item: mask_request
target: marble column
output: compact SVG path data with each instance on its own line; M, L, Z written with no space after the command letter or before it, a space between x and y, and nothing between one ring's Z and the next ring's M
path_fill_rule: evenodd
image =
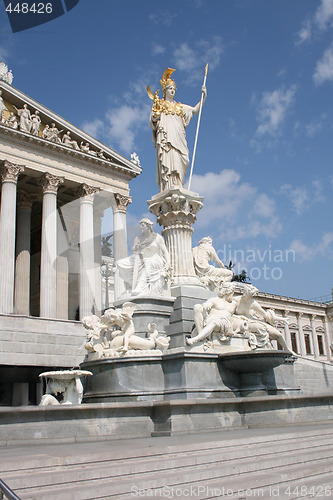
M128 256L126 215L128 203L131 203L131 199L132 198L118 194L114 194L116 206L113 206L113 228L114 234L113 238L114 246L114 261L115 265L118 260ZM116 300L125 290L123 280L121 279L117 270L116 270L115 274L114 295Z
M326 353L328 360L331 360L332 358L332 353L330 348L332 341L331 343L331 339L329 329L329 324L328 319L326 316L322 318L324 326L325 332L325 339L326 349Z
M174 187L161 192L154 196L147 202L150 210L157 218L157 222L163 227L162 234L165 239L166 246L170 254L171 264L173 275L172 279L173 283L171 288L181 285L188 286L196 286L203 287L194 270L192 250L192 234L194 230L192 226L196 220L196 215L203 205L203 198L196 193L180 188Z
M314 315L309 315L311 323L312 335L313 342L314 354L315 359L319 359L320 356L318 344L318 340L315 327L315 318L318 316Z
M305 356L307 355L305 341L302 325L302 319L303 313L301 312L297 313L296 313L298 324L299 334L300 344L301 356L307 357Z
M67 230L64 215L66 204L58 199L57 200L57 207L58 211L57 218L57 258L56 262L57 280L56 288L57 292L57 297L56 301L57 307L57 319L68 319L69 303L68 305L69 293L69 274L68 251L68 247L69 243L66 228Z
M64 182L64 178L55 176L46 172L42 177L40 182L42 186L43 190L42 223L41 252L40 290L40 317L49 318L57 318L57 272L56 268L57 250L57 192L60 184Z
M102 221L104 214L104 210L99 209L94 211L94 251L95 273L95 278L96 282L95 284L96 296L95 300L96 306L96 314L101 313L102 309L102 287L101 264L102 260L101 243Z
M100 190L82 183L78 191L80 199L80 235L79 239L80 249L80 319L95 312L96 291L95 286L96 282L94 264L94 215L93 205L95 194Z
M0 229L0 313L13 313L14 309L14 283L15 261L15 239L16 217L16 207L17 183L19 174L24 171L24 167L4 161L1 166L1 175L2 179L1 198Z
M293 349L292 345L291 336L288 323L284 323L284 326L286 343L289 349ZM283 313L284 318L286 318L287 320L290 311L286 310L284 310Z
M18 191L17 202L17 221L16 244L15 282L14 303L14 313L28 315L30 314L30 261L31 231L31 211L33 202L36 200L37 196L34 194L28 193L24 191Z

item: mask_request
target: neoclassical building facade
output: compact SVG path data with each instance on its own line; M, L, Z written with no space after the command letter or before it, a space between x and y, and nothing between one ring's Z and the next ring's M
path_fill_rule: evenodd
M104 210L113 207L113 246L114 260L127 255L126 211L131 199L129 195L129 181L141 173L140 161L126 159L4 81L0 81L0 158L1 180L0 243L0 394L0 404L21 404L38 400L35 390L36 374L40 368L69 367L77 365L82 358L80 351L85 334L78 320L86 315L100 312L102 307L101 248L101 226ZM119 293L120 285L115 276L115 293Z

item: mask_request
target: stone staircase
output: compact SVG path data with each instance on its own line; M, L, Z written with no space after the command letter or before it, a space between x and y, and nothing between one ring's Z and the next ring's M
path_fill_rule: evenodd
M333 424L327 424L258 429L242 429L203 434L126 440L51 445L3 447L1 452L0 478L13 489L20 499L73 500L151 498L195 498L199 499L224 498L239 500L254 498L270 499L333 498Z

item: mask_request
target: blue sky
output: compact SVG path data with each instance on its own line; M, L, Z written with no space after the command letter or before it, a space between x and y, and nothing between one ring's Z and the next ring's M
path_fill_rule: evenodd
M157 192L155 177L155 153L149 126L150 101L146 92L147 83L154 90L159 89L159 80L166 66L176 68L174 76L178 89L176 100L194 106L199 100L205 64L210 63L207 82L208 96L202 114L192 189L205 196L205 204L198 217L193 238L194 246L203 236L210 235L221 258L234 261L237 269L246 268L253 284L265 292L308 298L329 294L332 288L333 232L332 222L333 204L333 0L171 0L164 2L145 0L82 0L67 14L39 27L13 35L1 1L0 6L0 58L13 70L15 86L128 158L133 151L139 155L143 169L141 176L131 182L133 201L127 213L131 236L141 217L148 214L146 200ZM194 117L187 130L188 145L192 153L196 124ZM111 230L110 217L106 217L104 230Z

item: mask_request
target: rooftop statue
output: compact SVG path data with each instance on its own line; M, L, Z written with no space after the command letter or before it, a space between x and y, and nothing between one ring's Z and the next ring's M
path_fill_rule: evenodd
M13 78L12 70L8 70L8 66L2 61L0 63L0 80L1 80L9 84L12 84Z
M31 114L29 109L28 108L27 104L24 104L22 109L18 109L15 105L14 107L16 110L19 117L19 127L20 131L26 132L30 132L32 124L31 119Z
M41 119L39 115L39 111L37 110L36 109L35 114L31 115L31 131L32 135L37 136L39 135L39 132L41 123Z
M0 117L1 121L3 120L4 116L3 117L3 113L6 109L7 112L7 107L5 106L4 101L2 97L2 92L0 89Z
M198 114L201 106L201 101L194 107L177 102L174 99L177 89L175 82L171 77L175 69L167 68L164 72L160 81L163 94L163 100L159 96L159 90L153 94L148 85L147 89L149 97L153 100L153 105L150 117L150 123L153 133L153 140L155 144L157 159L157 181L160 192L171 187L178 186L184 186L185 178L189 162L189 152L187 144L185 130L189 123L193 115ZM202 103L206 100L207 92L205 85L202 88L203 97Z

